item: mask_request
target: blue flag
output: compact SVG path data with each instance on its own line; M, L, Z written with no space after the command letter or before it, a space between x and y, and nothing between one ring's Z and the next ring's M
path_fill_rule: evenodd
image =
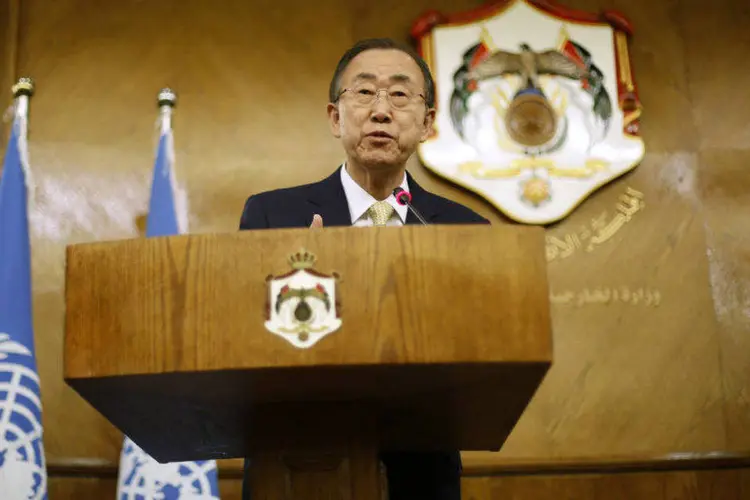
M35 351L32 312L31 269L28 208L26 149L26 102L21 103L22 96L19 101L5 157L0 185L0 498L8 500L47 499L47 478L42 437L43 432L40 387Z
M171 131L166 130L161 135L153 174L146 233L147 237L171 235L180 233L176 210L172 165L173 156Z
M159 464L126 436L121 450L117 498L123 500L219 500L217 469L215 460ZM172 133L169 120L170 108L163 108L162 130L153 173L146 237L174 235L180 233L177 215L173 177L173 156Z

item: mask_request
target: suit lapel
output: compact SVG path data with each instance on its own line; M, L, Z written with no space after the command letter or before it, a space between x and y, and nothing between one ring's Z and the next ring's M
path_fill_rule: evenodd
M308 200L312 206L313 212L308 215L311 221L314 213L319 213L322 217L324 227L333 226L351 226L351 218L349 208L344 190L340 178L340 166L331 176L313 185Z
M411 203L414 207L425 219L429 224L438 214L438 213L431 194L424 190L413 178L407 171L407 179L412 199ZM407 211L406 224L422 224L410 210Z

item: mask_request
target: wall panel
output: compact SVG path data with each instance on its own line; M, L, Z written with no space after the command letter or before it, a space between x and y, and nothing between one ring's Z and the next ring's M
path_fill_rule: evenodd
M406 40L411 21L427 8L453 12L480 6L478 0L430 0L374 2L334 0L281 2L228 0L211 4L197 0L120 1L62 0L55 2L6 0L0 9L7 62L0 83L28 74L39 86L31 104L30 154L37 187L32 223L36 334L43 392L46 450L52 463L90 460L116 464L122 436L61 381L63 250L68 243L138 236L138 219L146 211L155 143L156 94L161 87L171 85L180 95L175 117L177 175L183 190L181 210L194 232L235 231L244 199L253 192L317 180L331 172L342 159L340 147L330 136L325 118L328 82L339 55L358 37L385 36ZM736 96L748 77L735 71L739 55L749 52L750 40L741 22L748 14L734 2L651 2L647 0L568 0L568 6L591 11L617 7L632 20L636 33L630 48L644 112L642 129L648 152L640 168L596 192L565 221L548 228L556 355L555 366L505 447L492 460L548 460L750 450L750 399L747 395L747 368L750 364L748 297L750 241L747 225L748 103ZM590 234L614 219L621 196L641 195L645 206L603 244L592 247L559 247L569 236ZM427 188L473 207L497 224L510 223L480 199L432 175L413 158L409 170ZM602 303L592 299L597 291L626 290L630 298ZM652 300L631 298L641 290Z

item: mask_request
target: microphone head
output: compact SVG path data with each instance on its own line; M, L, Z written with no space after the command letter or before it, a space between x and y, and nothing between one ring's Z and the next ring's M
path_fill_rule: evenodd
M394 189L393 193L398 203L403 206L411 202L411 194L400 187Z

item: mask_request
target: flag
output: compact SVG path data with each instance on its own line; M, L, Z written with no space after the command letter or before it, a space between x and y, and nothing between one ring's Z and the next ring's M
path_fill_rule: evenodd
M16 98L12 128L0 180L0 497L4 500L47 499L47 479L43 441L42 413L40 387L35 350L32 311L31 268L28 207L30 177L26 143L28 102L32 87L30 80L22 79L14 88Z
M117 500L219 500L217 467L215 460L186 462L176 462L161 464L157 462L126 436L121 450L118 479ZM171 123L171 111L174 104L174 94L166 88L160 94L159 102L161 107L161 133L153 173L146 232L146 237L174 235L181 233L176 207L175 188L173 170L174 159Z

